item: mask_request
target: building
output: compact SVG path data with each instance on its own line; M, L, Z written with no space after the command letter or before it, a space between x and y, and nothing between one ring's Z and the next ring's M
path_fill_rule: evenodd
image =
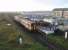
M21 15L27 16L31 18L39 18L50 17L52 16L52 11L25 11L20 13L23 14Z
M60 17L68 18L68 8L57 8L53 9L53 16Z

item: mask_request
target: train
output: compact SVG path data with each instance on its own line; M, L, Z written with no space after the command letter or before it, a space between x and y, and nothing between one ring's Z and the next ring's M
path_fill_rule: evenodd
M36 23L32 21L31 21L27 18L25 18L21 16L14 16L14 20L17 22L18 22L26 28L31 31L35 31L36 27Z
M26 28L31 31L36 31L39 26L48 26L49 24L50 23L46 23L41 20L38 19L37 22L35 19L33 20L27 17L19 16L14 16L14 20L22 25Z

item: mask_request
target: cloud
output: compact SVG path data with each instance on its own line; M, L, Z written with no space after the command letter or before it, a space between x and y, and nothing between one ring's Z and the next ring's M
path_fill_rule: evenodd
M65 0L64 3L64 8L68 8L68 0Z
M40 11L45 10L52 10L54 8L67 7L68 3L67 4L67 0L0 0L0 11L31 11L42 10Z

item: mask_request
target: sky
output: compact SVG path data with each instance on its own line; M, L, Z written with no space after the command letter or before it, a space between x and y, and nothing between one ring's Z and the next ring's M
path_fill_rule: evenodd
M68 8L68 0L0 0L0 13L2 11L6 12L5 11L9 12L10 11L46 11L47 9L47 11L50 10L54 9L55 8Z

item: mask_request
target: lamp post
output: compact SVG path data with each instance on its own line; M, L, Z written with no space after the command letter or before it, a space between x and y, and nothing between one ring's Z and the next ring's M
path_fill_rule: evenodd
M62 9L62 15L61 22L64 26L63 22L64 24L64 9Z
M64 9L62 9L62 18L64 18Z

